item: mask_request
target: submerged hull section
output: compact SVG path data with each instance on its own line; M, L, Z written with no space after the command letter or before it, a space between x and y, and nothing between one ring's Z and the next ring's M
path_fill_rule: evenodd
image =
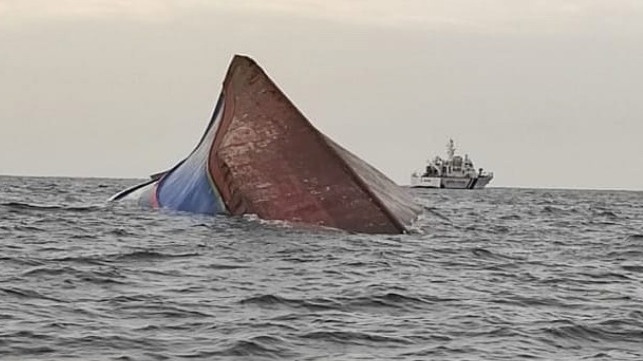
M360 233L402 233L416 217L420 210L408 193L370 165L336 144L317 130L296 108L259 67L248 57L235 56L224 81L222 94L210 123L200 143L188 158L166 173L154 183L152 192L142 192L152 206L191 212L206 213L255 214L262 219L286 221L332 227Z

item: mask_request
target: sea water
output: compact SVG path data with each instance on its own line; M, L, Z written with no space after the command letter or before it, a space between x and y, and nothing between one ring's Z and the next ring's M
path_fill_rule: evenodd
M246 217L204 216L143 209L131 203L107 203L106 198L137 180L0 177L0 360L8 360L564 360L643 360L643 192L492 188L481 190L411 190L425 209L413 233L404 235L368 235L298 227Z

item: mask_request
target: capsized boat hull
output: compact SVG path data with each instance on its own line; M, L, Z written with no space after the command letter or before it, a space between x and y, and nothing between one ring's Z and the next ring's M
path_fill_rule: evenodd
M211 120L199 144L187 158L154 181L134 190L126 190L112 198L116 200L131 196L139 197L139 203L146 206L209 214L228 213L233 215L256 214L259 218L332 227L360 233L401 233L406 231L420 210L410 194L376 169L334 142L316 129L279 89L253 60L244 56L234 56L223 84L223 89Z

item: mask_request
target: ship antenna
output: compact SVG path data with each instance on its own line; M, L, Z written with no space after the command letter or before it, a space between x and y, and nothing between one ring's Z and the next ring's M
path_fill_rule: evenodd
M456 148L455 147L453 139L449 139L449 143L447 145L447 151L448 159L452 159L454 157Z

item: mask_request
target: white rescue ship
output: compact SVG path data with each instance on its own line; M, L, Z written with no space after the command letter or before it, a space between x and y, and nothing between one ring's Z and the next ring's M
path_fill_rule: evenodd
M411 187L420 188L437 188L460 189L477 189L484 188L493 178L493 173L485 171L481 168L476 170L470 158L466 155L463 157L455 154L456 149L453 141L451 138L447 146L447 160L437 156L432 160L427 161L427 165L423 171L415 172L411 175Z

